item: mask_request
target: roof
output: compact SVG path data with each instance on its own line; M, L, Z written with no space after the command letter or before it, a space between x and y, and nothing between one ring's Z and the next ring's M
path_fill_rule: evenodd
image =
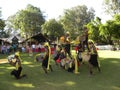
M0 38L0 41L4 41L10 43L12 43L12 40L15 36L17 38L19 43L22 43L26 41L31 39L31 38L39 42L45 42L50 40L46 37L48 36L46 36L41 33L37 33L39 34L36 34L26 39L23 38L18 35L13 35L7 38Z
M14 36L9 37L6 41L10 42L11 43L12 43L12 39L15 37L17 38L19 43L20 43L25 39L21 37L16 35L17 36L12 35Z
M33 39L34 39L39 42L44 42L49 41L49 39L41 33L39 33L37 34L32 36L25 40L26 41L32 38Z
M20 43L25 39L21 37L16 35L17 36L12 35L14 36L11 36L7 38L0 38L0 41L9 42L7 43L12 43L12 40L15 36L17 38L19 43Z
M4 42L10 43L6 40L9 38L0 38L0 45L3 41Z

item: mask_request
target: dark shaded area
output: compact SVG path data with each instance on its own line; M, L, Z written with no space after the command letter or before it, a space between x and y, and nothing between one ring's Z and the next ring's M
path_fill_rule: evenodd
M39 43L48 41L49 43L49 40L47 36L42 34L43 33L39 33L39 34L34 35L29 38L28 38L21 43L23 43L31 39L33 39L39 42Z
M32 38L38 41L39 42L44 42L49 41L49 40L46 35L45 37L44 35L40 33L36 35L31 37Z
M12 44L18 44L18 39L15 35L12 39Z
M6 38L0 38L0 45L2 45L2 43L6 43L10 44L7 40L6 42Z
M0 38L0 46L2 44L2 40Z

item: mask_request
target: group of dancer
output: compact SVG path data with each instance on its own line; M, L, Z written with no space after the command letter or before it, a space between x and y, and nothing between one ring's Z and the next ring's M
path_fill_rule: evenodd
M60 45L56 45L56 49L54 50L56 50L54 54L54 57L53 58L56 64L56 65L60 65L60 67L68 71L69 72L78 73L78 67L83 63L85 59L84 57L86 57L89 59L85 61L89 62L88 63L89 69L89 74L92 75L93 73L93 67L97 67L97 68L100 73L101 69L100 71L100 66L98 60L98 53L96 48L93 42L94 41L89 41L88 38L88 29L86 28L84 28L84 31L82 36L80 36L79 41L79 43L77 45L77 52L73 54L72 52L71 54L71 46L70 33L68 32L66 32L65 36L64 36L60 38ZM50 46L48 42L45 42L44 46L45 50L44 56L43 54L41 57L39 53L35 58L38 62L38 60L37 56L40 56L41 62L42 60L42 67L45 73L47 74L49 69L50 70L53 71L53 69L50 62L51 58L51 51ZM13 75L18 79L22 78L20 77L24 77L27 75L21 75L22 70L21 61L19 57L19 54L14 54L16 55L14 57L16 61L13 64L12 60L9 60L10 64L16 67L16 70L13 70L11 73L11 75Z
M88 29L85 27L82 35L80 36L79 37L79 43L77 45L77 49L76 54L71 53L71 46L70 33L68 32L66 32L66 35L60 38L61 43L58 50L57 49L56 57L55 55L54 59L57 64L59 63L61 67L62 67L68 71L69 72L79 73L78 72L78 68L80 65L81 64L85 62L85 61L88 62L90 76L91 75L93 74L93 67L97 67L97 68L100 73L101 69L100 71L100 65L98 61L98 55L97 48L95 46L94 42L92 40L88 40Z

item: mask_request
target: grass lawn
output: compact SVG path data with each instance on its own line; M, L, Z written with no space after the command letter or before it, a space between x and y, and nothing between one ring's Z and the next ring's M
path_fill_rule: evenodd
M100 73L96 70L98 69L94 69L94 75L91 77L88 76L89 73L87 63L83 64L79 67L79 74L70 73L56 66L54 62L52 62L52 65L54 70L53 72L49 72L48 75L44 74L44 72L41 66L41 63L34 62L33 59L35 58L31 57L30 57L26 54L21 54L23 62L22 63L23 69L23 73L27 74L27 77L19 80L16 80L12 75L11 77L10 72L15 68L13 67L7 63L3 64L0 64L0 90L120 90L120 51L98 51L99 55L99 59L101 67L102 72ZM4 59L6 57L4 54L4 56L0 54L0 59Z

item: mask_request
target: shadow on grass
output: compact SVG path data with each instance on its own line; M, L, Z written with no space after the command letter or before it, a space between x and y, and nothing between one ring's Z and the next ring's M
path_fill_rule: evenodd
M10 74L11 70L15 68L13 67L8 64L4 64L0 65L0 90L119 90L120 88L120 77L119 79L120 73L120 59L112 58L99 58L102 72L100 73L98 73L96 69L94 69L95 75L94 75L91 77L88 76L88 70L87 63L83 65L80 66L79 69L80 74L76 74L70 73L64 70L57 66L56 66L54 62L52 62L52 66L54 71L52 72L48 71L50 72L46 75L43 70L41 66L41 63L37 62L34 62L33 58L28 56L24 54L22 57L23 61L22 63L23 69L23 73L27 74L27 77L19 80L17 80L13 77Z

